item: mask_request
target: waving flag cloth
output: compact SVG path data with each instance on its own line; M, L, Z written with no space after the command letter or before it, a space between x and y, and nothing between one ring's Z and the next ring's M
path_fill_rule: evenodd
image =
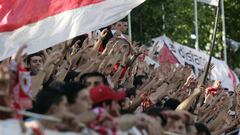
M213 6L218 6L219 0L197 0L199 1Z
M127 15L131 10L145 1L146 0L0 0L0 60L8 57L14 54L21 45L26 44L29 46L26 50L27 53L33 53L47 48L56 44L72 38L79 35L107 26L121 19Z
M160 59L160 63L169 62L170 64L174 64L179 63L175 56L174 55L169 49L167 45L164 43L163 47L161 49L161 54L159 58Z
M202 51L198 51L187 46L179 44L179 43L173 41L169 38L166 36L159 36L161 37L154 38L153 41L155 42L159 42L158 46L162 49L161 51L161 55L163 55L160 60L171 60L174 62L173 60L174 56L179 64L183 65L191 65L195 74L198 75L199 72L203 70L204 66L207 61L209 57L206 53ZM224 61L217 59L213 57L211 63L215 64L213 70L212 68L211 77L208 79L215 80L219 80L223 83L221 84L224 88L228 88L231 91L233 91L234 87L238 85L239 81L236 75L228 66Z

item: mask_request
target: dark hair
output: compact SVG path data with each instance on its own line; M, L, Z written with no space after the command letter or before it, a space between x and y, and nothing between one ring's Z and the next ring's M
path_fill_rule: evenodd
M27 62L26 60L27 64L30 64L31 58L35 56L40 56L40 57L44 56L43 53L44 52L39 51L41 52L34 53L27 56Z
M62 88L61 90L63 91L64 95L66 95L68 103L73 104L75 103L78 93L79 92L87 87L83 85L78 82L68 82L70 83L65 83Z
M88 36L87 34L85 34L77 36L72 39L71 46L74 45L77 41L81 41L78 43L78 47L81 48L82 46L82 44L84 41Z
M131 96L134 96L135 98L136 94L136 88L130 88L126 90L126 97L131 98Z
M141 86L143 83L143 79L147 79L147 76L141 75L136 76L134 78L133 84L137 89L138 84L139 85Z
M195 123L195 126L197 130L197 135L199 135L203 133L205 133L207 135L211 135L211 134L207 126L202 123Z
M48 112L50 108L53 104L58 105L62 101L64 94L60 92L58 88L52 87L46 87L40 91L37 95L36 97L36 101L34 105L33 111L36 113L44 114Z
M70 70L67 74L64 80L66 82L71 82L75 80L73 79L79 75L79 72L75 72L74 70Z
M167 99L163 106L164 106L165 109L175 110L177 107L181 102L179 100L172 98L168 98L170 99Z
M122 20L120 20L116 22L112 25L116 25L118 23L122 23Z
M86 83L86 79L89 77L101 77L103 81L104 85L110 86L109 85L107 79L102 73L96 72L91 72L83 74L80 78L80 84L85 85Z
M166 117L165 119L161 113L161 111L162 111L164 110L159 107L150 107L148 108L143 112L146 113L148 115L155 117L160 117L161 119L161 125L164 126L165 126L167 122Z

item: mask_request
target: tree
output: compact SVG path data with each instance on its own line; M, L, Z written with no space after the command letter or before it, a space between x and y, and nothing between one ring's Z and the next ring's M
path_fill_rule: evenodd
M141 42L146 43L152 38L165 34L173 40L182 44L187 45L193 48L194 46L195 40L190 38L190 35L195 33L194 22L194 0L145 0L147 1L132 11L132 21L133 35L133 39ZM209 47L208 47L211 43L214 24L215 16L215 7L204 4L205 3L198 2L198 13L199 35L199 41L200 49L203 50L209 51ZM240 5L237 0L225 0L225 13L226 31L227 37L240 42L240 20L239 16L240 10ZM221 18L219 16L219 20L217 36L217 45L214 51L216 57L223 59L222 31ZM240 56L240 51L234 53L229 46L228 48L228 64L232 67L240 67ZM165 21L163 17L163 16L165 16ZM163 26L163 25L165 25L165 30Z

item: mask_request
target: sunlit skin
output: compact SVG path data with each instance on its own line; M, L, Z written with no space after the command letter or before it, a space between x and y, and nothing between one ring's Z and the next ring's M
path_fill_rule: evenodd
M34 56L30 58L29 67L32 75L36 75L39 71L40 69L43 65L43 58L40 56Z
M122 22L118 22L114 25L115 27L114 26L115 30L121 31L123 26Z
M186 129L186 127L183 121L181 120L176 120L178 121L173 121L173 123L168 130L168 131L183 135L186 135L187 134Z
M81 90L80 93L79 91L77 97L74 104L72 105L70 105L70 111L77 115L77 114L81 114L81 113L89 111L92 107L92 101L90 97L88 89L83 89L85 90Z
M85 83L88 89L90 89L98 85L104 84L103 81L102 77L97 77L99 76L93 77L95 76L91 77L87 77L86 79L86 83Z
M122 32L125 33L127 32L128 28L128 23L126 22L122 22Z

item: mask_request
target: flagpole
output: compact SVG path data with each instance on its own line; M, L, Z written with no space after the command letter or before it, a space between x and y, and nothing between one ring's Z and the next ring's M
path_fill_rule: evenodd
M215 22L214 27L213 38L211 46L209 59L207 65L207 67L204 72L204 77L202 81L201 79L201 84L197 87L200 87L204 84L206 83L207 77L209 70L209 69L211 62L212 58L215 45L216 38L217 28L218 21L219 15L219 10L220 0L218 1L218 5L216 11ZM194 112L199 101L200 97L200 95L198 95L196 99L196 101L193 107L192 113L193 112Z
M220 0L219 0L219 4L218 4L216 13L215 22L214 29L213 38L211 46L211 50L210 55L207 66L206 71L204 75L204 80L203 82L204 84L207 78L207 76L211 62L212 56L213 56L213 52L215 45L216 38L217 28L218 21L219 15L219 10Z
M198 17L197 4L197 0L194 0L194 9L195 23L195 31L196 39L195 44L195 48L198 52L199 48L199 42L198 29Z
M128 32L131 43L132 41L132 34L131 21L131 11L128 15Z
M222 19L222 38L224 50L224 60L227 64L227 53L226 38L226 34L225 25L225 21L224 6L224 0L221 0L221 11L222 15L221 13Z

